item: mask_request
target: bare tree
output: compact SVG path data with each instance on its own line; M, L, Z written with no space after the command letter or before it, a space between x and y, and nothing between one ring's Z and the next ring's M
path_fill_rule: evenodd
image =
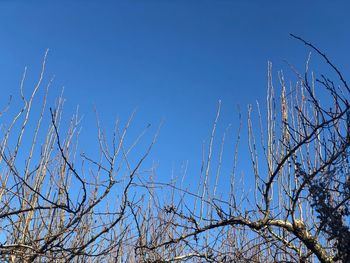
M0 146L0 168L1 174L0 209L0 260L8 262L256 262L350 262L349 202L350 196L349 156L350 134L349 87L340 71L317 47L292 34L324 59L338 80L334 81L324 75L317 77L309 70L310 56L303 74L291 67L297 79L295 85L287 85L282 71L278 75L279 91L274 88L271 62L268 68L268 87L265 112L257 105L257 118L253 117L253 106L248 107L247 133L248 141L245 146L242 142L243 118L239 115L236 145L233 150L232 173L224 177L221 172L224 152L229 126L219 141L219 152L215 152L221 102L219 102L207 151L203 151L202 164L197 191L174 180L169 183L160 183L156 177L155 167L144 171L140 169L155 142L157 133L141 155L134 152L148 127L130 144L125 144L133 114L122 129L117 121L109 139L97 118L97 148L94 154L79 153L78 142L80 127L78 110L67 123L63 114L64 99L60 97L53 108L47 108L49 81L41 99L39 90L43 88L46 54L38 82L29 96L24 96L25 72L20 85L20 93L23 106L11 117L11 102L1 113L2 140ZM251 165L244 174L237 172L242 144L249 150ZM224 180L229 191L223 193L219 183ZM38 115L33 115L33 106L37 107L42 102ZM133 152L140 158L134 163L129 157ZM186 163L182 170L186 175Z
M80 123L78 112L68 121L62 122L64 101L61 96L57 101L54 109L45 110L50 81L47 85L38 116L32 116L33 107L38 105L37 97L42 86L47 53L46 53L38 82L29 97L24 96L25 72L20 86L21 98L23 105L6 126L6 118L11 104L1 113L3 133L0 148L1 185L0 196L1 239L0 250L1 261L16 262L85 262L94 261L105 262L125 258L125 252L132 249L132 230L129 218L132 214L127 211L134 181L140 171L140 166L149 153L154 141L152 141L136 163L129 161L128 156L139 139L129 147L124 142L133 116L122 129L117 121L110 144L98 121L98 136L96 136L99 146L94 156L96 160L84 154L77 156L78 139Z
M268 69L268 89L266 105L267 113L263 114L258 106L258 137L255 128L252 107L248 107L248 147L251 157L251 170L247 175L255 180L255 190L251 192L240 190L243 186L235 172L239 134L234 159L234 167L231 177L231 191L226 199L217 194L217 184L221 163L222 151L219 155L216 175L212 175L210 168L212 160L213 139L220 111L220 104L215 121L198 193L196 194L176 188L176 184L169 185L179 194L179 198L171 200L165 205L160 202L156 205L163 211L157 215L158 226L151 236L147 232L139 232L139 251L146 254L151 260L164 262L189 260L213 262L316 262L350 262L349 202L350 198L349 150L350 142L350 105L348 99L350 92L348 85L338 68L315 46L292 34L292 37L301 41L325 60L338 79L337 83L322 74L318 78L309 69L309 58L306 64L305 73L301 74L292 68L297 78L297 82L288 88L281 71L279 75L280 95L278 100L273 84L271 62ZM209 187L209 180L214 183Z

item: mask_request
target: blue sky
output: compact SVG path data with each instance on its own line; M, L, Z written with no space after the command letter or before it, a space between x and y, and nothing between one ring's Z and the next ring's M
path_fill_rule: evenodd
M222 100L222 111L218 132L220 136L230 122L233 127L227 139L227 148L231 148L225 158L230 161L236 136L238 105L245 117L246 104L254 104L257 99L263 106L265 101L267 77L267 61L272 61L275 71L288 68L283 60L287 60L302 69L309 50L300 43L290 38L289 33L297 34L321 47L335 62L348 78L350 69L349 1L212 1L172 0L86 1L15 1L0 1L0 75L1 103L5 104L8 95L18 95L20 80L24 66L28 66L26 89L30 90L37 77L45 49L50 48L45 82L55 75L51 94L56 97L64 86L64 96L67 100L66 113L72 114L77 104L84 116L81 148L85 151L94 151L89 145L96 132L93 108L96 107L108 131L118 115L124 122L135 108L137 113L134 123L134 131L138 131L150 123L154 130L163 119L164 123L151 159L159 162L159 177L165 180L169 177L172 169L179 170L182 161L189 160L189 171L196 177L199 173L202 142L208 142L218 100ZM247 159L242 148L241 163ZM246 130L243 130L242 146L244 147Z

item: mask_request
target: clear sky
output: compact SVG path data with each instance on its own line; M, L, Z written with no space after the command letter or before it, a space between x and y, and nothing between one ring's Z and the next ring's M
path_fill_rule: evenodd
M267 62L272 60L275 71L288 68L283 61L287 60L302 69L309 50L300 43L290 38L289 33L297 34L319 46L335 61L346 77L350 76L350 30L349 1L262 1L181 0L74 1L1 1L0 2L0 75L1 103L5 103L8 95L18 95L19 83L24 66L28 66L26 89L30 90L37 76L45 49L50 48L46 81L55 75L52 93L56 97L64 86L64 96L67 100L67 112L72 113L77 104L84 115L81 150L90 151L88 141L95 138L95 122L93 109L95 105L105 126L110 129L115 118L119 116L124 122L133 110L138 109L134 125L136 131L150 123L155 130L159 123L165 121L151 159L160 163L158 176L165 180L169 177L172 168L178 171L182 161L188 160L192 176L198 176L201 157L201 144L208 141L218 99L222 101L222 111L218 134L230 123L234 125L228 137L227 147L232 147L236 136L237 118L237 104L245 114L247 104L254 104L257 99L263 106L265 101L267 77ZM229 152L226 159L232 158Z

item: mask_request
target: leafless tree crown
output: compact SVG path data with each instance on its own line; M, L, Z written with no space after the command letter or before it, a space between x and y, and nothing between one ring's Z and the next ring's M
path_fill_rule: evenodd
M125 143L133 114L123 127L117 121L114 130L106 134L97 117L97 149L93 157L78 151L78 137L80 130L80 119L77 112L68 121L62 121L64 101L60 96L53 108L46 106L50 81L44 89L45 56L38 82L30 96L24 96L25 70L20 87L22 106L10 119L11 103L0 113L2 137L0 147L1 186L0 197L1 212L0 259L7 262L244 262L350 262L350 212L349 208L350 192L349 159L350 133L350 105L348 101L350 90L340 70L315 46L292 34L323 59L337 78L333 81L325 75L318 76L309 70L310 57L302 74L292 68L297 79L296 83L288 85L282 72L278 74L279 89L275 90L271 62L268 67L268 85L265 111L257 105L257 119L253 117L253 107L249 106L247 124L248 144L241 143L241 133L245 130L240 116L236 145L233 151L232 166L227 193L222 194L218 185L224 176L221 172L227 129L222 136L217 159L213 159L221 102L219 104L207 150L203 152L202 169L198 176L198 189L186 188L176 180L166 183L158 182L153 168L146 170L141 168L156 140L157 133L136 162L129 157L148 128L129 145ZM243 147L247 147L251 164L242 177L237 172L238 152ZM38 101L42 103L37 115L32 116L34 105L38 106ZM245 187L244 182L255 182ZM183 169L186 174L186 163Z

